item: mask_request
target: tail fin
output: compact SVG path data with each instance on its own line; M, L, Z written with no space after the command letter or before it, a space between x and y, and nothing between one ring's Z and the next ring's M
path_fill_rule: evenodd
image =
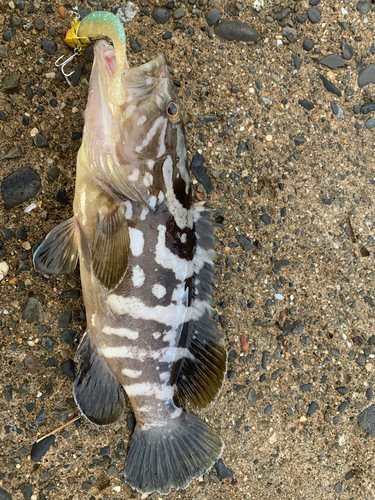
M195 478L208 471L220 456L224 446L223 439L201 420L193 414L182 412L180 416L171 420L164 426L160 426L144 429L137 425L132 438L128 455L126 462L125 473L126 482L134 489L143 493L151 493L156 491L163 494L168 494L172 488L183 489Z

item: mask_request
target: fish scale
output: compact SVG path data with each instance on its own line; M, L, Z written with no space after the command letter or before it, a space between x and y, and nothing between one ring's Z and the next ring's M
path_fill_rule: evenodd
M95 54L82 143L78 156L73 218L52 231L34 254L35 269L44 273L72 272L79 257L82 288L87 320L87 330L76 352L77 372L73 392L78 408L95 425L107 425L115 422L123 415L126 405L124 391L128 396L137 421L131 441L125 469L125 482L138 491L167 493L173 488L185 488L192 479L206 472L222 453L223 441L213 430L187 409L202 409L211 404L220 392L226 368L226 356L222 335L213 319L212 300L216 241L209 211L200 204L193 204L183 125L183 112L168 76L167 66L163 56L137 68L116 69L117 54L106 41L95 43ZM116 96L110 91L116 87Z

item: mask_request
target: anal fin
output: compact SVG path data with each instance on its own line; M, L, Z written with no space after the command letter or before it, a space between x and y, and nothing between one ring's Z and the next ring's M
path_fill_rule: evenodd
M88 331L84 336L79 346L76 354L77 368L78 372L73 385L73 394L76 402L80 410L88 420L97 425L106 425L114 423L123 415L125 408L125 398L123 389L110 369L106 361L90 336Z
M130 240L129 231L125 211L123 207L118 207L115 211L105 214L99 213L99 220L95 235L92 251L92 268L95 275L102 285L108 289L112 289L116 287L127 270L128 264L128 256Z
M40 246L37 249L34 254L34 267L37 272L48 274L68 274L73 272L76 267L78 259L78 251L77 238L78 226L74 217L56 226L47 236Z

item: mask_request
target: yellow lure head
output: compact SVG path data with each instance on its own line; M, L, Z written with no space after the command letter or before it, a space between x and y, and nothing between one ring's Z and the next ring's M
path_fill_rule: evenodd
M72 48L81 50L82 49L88 47L92 44L88 37L80 37L77 35L80 22L78 19L74 19L72 26L68 29L66 31L64 38L65 43Z

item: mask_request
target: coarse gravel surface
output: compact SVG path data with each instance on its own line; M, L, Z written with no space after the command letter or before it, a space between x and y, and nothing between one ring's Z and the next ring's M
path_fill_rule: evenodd
M171 500L346 499L375 500L375 407L372 390L375 380L375 290L374 279L375 221L374 193L375 185L375 5L371 0L233 1L210 0L158 1L136 0L125 13L130 66L139 65L164 52L170 64L171 78L182 103L196 199L209 201L215 221L221 223L215 306L219 323L227 335L228 373L221 395L209 411L201 414L227 443L220 461L203 477L193 481L187 489L163 497ZM123 471L129 440L135 424L130 406L122 419L113 426L98 428L82 418L35 446L36 440L79 414L72 397L75 348L86 326L78 271L70 276L43 276L33 272L32 253L51 229L72 215L76 158L81 139L93 53L91 49L71 63L73 87L68 86L55 66L56 58L72 54L62 39L72 17L70 4L51 0L0 0L0 350L0 500L106 500L142 498L124 483ZM94 10L115 8L116 0L79 0L81 15Z

